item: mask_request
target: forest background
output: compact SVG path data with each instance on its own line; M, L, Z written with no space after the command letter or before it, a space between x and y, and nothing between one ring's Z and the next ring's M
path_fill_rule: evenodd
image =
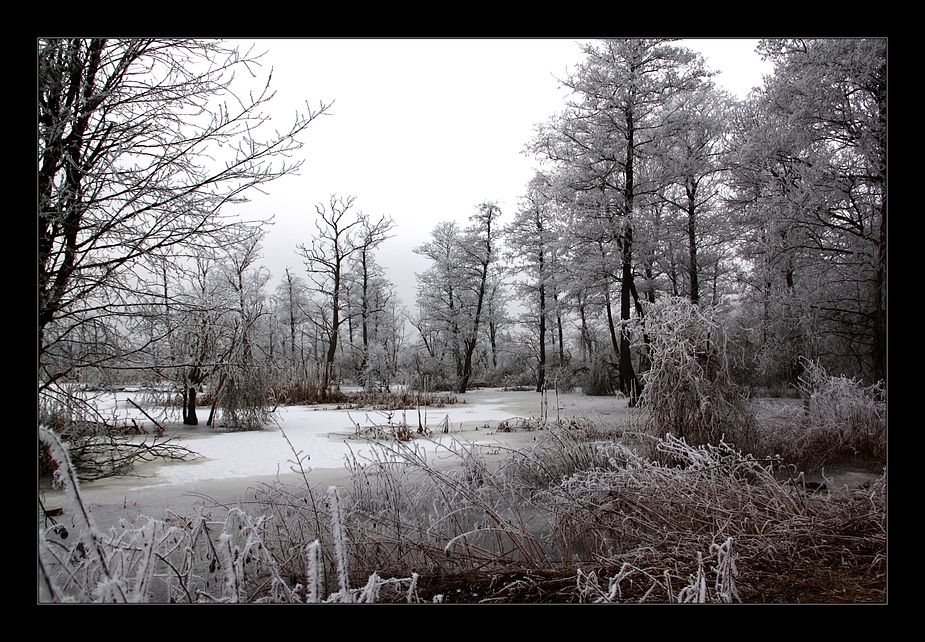
M270 217L239 215L247 198L299 169L298 149L329 121L330 103L298 113L287 130L265 112L272 96L270 80L247 54L214 42L44 40L39 42L39 404L57 404L63 380L96 387L142 383L159 392L185 423L195 424L204 394L212 406L208 420L233 429L259 429L276 403L330 395L341 382L386 390L398 384L420 389L465 391L472 385L575 389L637 398L647 366L646 306L673 296L717 309L728 338L734 376L741 384L784 395L795 390L806 363L819 361L828 371L873 383L886 377L886 39L763 40L757 52L774 67L761 86L741 100L716 87L702 56L676 42L636 38L582 44L584 59L559 79L565 98L562 110L536 125L524 148L538 166L515 207L488 199L472 205L468 224L435 215L429 236L412 250L428 266L416 275L416 300L404 301L376 256L383 243L402 232L388 212L364 213L355 194L335 194L310 206L305 233L295 244L293 267L274 280L261 262ZM244 92L233 94L235 73L246 79ZM267 82L262 93L251 91L254 77ZM381 149L373 162L389 162Z

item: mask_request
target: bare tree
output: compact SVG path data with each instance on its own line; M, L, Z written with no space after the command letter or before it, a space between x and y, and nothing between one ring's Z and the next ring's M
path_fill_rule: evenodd
M304 375L306 360L302 327L308 318L307 311L309 307L308 294L308 286L302 278L293 274L292 270L287 267L283 279L276 289L276 313L279 321L285 328L285 349L289 368L288 377Z
M317 233L310 246L298 245L298 252L303 258L314 292L318 295L313 320L325 336L327 345L321 370L321 388L327 394L331 385L341 326L344 322L346 276L350 260L357 255L364 256L385 240L394 224L390 217L383 215L376 221L363 214L350 212L355 200L353 196L342 198L332 194L327 208L322 204L316 205L317 218L315 222Z
M254 95L235 94L235 73L255 73L260 57L211 41L139 39L41 39L38 43L39 156L38 161L38 345L41 393L69 374L89 366L112 367L150 346L125 333L126 322L157 297L158 280L150 259L164 256L177 263L200 256L213 247L227 247L252 234L254 226L228 214L227 206L245 201L249 191L297 170L302 162L286 160L301 147L298 137L327 106L296 115L290 127L263 134L270 122L263 110L272 96L268 83ZM90 342L81 339L91 331L107 331Z

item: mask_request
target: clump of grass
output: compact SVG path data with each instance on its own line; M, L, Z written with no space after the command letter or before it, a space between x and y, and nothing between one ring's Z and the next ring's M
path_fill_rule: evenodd
M882 468L886 462L886 389L883 382L868 386L857 380L841 376L830 376L818 362L805 360L800 386L805 402L801 405L765 404L762 409L762 423L766 428L768 449L781 455L783 459L808 472L839 465L853 465L875 470Z
M527 487L544 488L561 480L576 472L606 465L608 460L599 446L614 442L623 436L624 430L622 426L595 421L590 419L573 417L566 420L534 420L530 423L535 429L544 431L543 437L510 453L503 463L505 475Z

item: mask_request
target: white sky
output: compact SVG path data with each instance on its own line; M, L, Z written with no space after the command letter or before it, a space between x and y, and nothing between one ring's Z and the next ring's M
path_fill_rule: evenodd
M557 81L584 58L574 39L268 39L256 41L257 50L266 50L264 73L272 66L276 96L271 103L274 124L281 130L291 124L295 110L334 100L328 115L313 122L304 136L300 157L305 161L299 176L288 176L267 186L268 195L255 194L244 210L250 215L274 216L275 224L265 241L263 263L272 273L271 287L277 286L287 266L297 274L305 274L301 258L295 253L298 243L311 244L316 203L328 201L331 194L356 197L355 209L376 217L386 213L396 221L395 236L382 245L377 256L407 309L414 309L415 275L428 268L428 262L411 251L426 240L439 221L455 219L464 225L479 203L488 200L500 203L503 223L512 219L522 194L538 163L522 153L536 126L563 108L566 94ZM681 43L704 54L710 67L723 71L716 84L742 98L772 70L754 51L758 40L726 39L722 40L686 40Z

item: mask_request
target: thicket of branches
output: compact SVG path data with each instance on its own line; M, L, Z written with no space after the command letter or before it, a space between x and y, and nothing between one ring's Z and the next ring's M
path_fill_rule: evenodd
M157 389L169 382L183 398L183 422L195 425L196 397L207 380L228 413L229 422L249 424L253 419L236 402L254 405L266 391L242 389L261 373L252 351L260 312L252 294L261 287L258 274L250 278L265 221L245 220L228 210L255 189L296 171L302 163L291 155L301 147L300 136L326 106L297 115L284 126L263 112L273 95L268 82L250 93L242 84L260 68L259 56L213 41L159 39L41 38L37 44L38 123L38 391L40 400L57 397L96 379L111 385L145 382ZM223 399L220 390L226 381L229 385Z

